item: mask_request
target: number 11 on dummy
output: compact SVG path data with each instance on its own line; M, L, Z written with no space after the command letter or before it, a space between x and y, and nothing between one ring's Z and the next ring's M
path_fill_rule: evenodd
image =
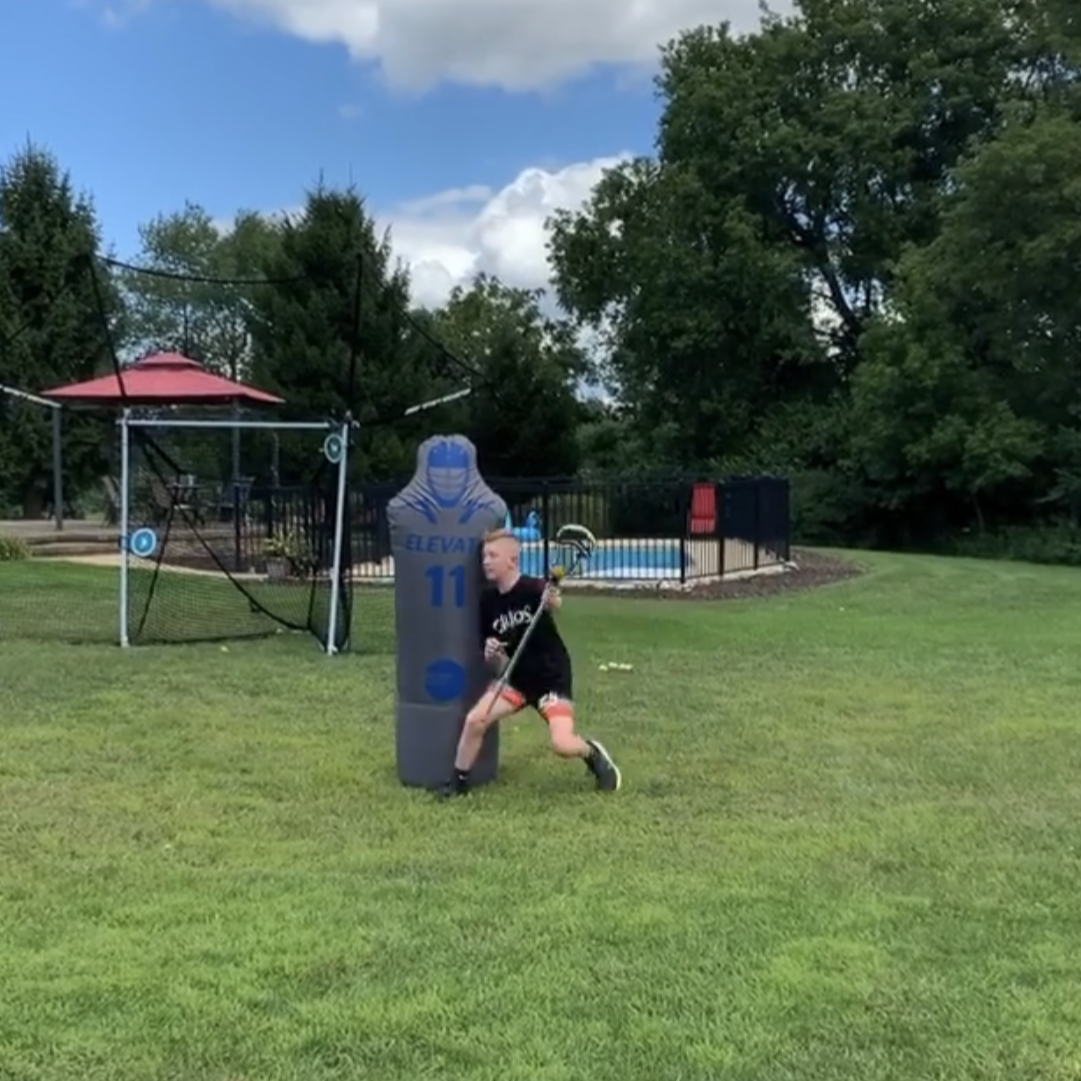
M507 507L479 476L474 445L463 436L436 436L419 447L415 476L387 505L394 570L397 655L396 746L399 777L405 785L438 788L450 769L467 704L481 692L488 676L480 646L478 621L481 575L479 550L484 534L504 522ZM497 771L498 733L494 727L482 757L482 779L492 779Z
M442 608L446 604L462 610L466 604L466 594L467 576L470 572L465 563L449 566L439 564L431 566L425 572L429 580L430 590L430 605L434 608Z

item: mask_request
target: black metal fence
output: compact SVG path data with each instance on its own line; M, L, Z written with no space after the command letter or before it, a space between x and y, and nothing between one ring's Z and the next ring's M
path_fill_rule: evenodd
M789 482L785 478L763 476L707 481L689 479L605 481L488 479L488 483L506 503L511 526L523 542L522 566L527 573L542 575L566 556L551 543L556 531L566 523L579 523L591 529L601 543L581 574L586 580L621 582L659 580L683 583L697 579L752 572L790 560ZM350 510L353 575L359 578L388 579L393 576L386 506L409 478L398 481L353 487Z
M717 481L676 479L616 481L488 480L507 505L510 525L523 542L522 563L527 574L545 575L552 565L567 559L552 543L556 531L567 522L585 525L598 537L598 548L581 573L587 580L619 582L656 581L680 582L753 572L788 561L790 554L789 482L777 477L738 477ZM271 573L274 564L286 564L284 574L305 577L313 567L326 574L333 562L335 497L328 483L313 483L302 488L258 487L215 493L161 495L159 508L151 499L134 501L133 511L139 523L165 530L163 558L172 563L236 573ZM349 562L353 579L390 580L393 574L386 506L409 478L353 487L349 494Z

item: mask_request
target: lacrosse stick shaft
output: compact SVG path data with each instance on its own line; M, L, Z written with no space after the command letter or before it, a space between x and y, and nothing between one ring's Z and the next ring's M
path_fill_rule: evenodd
M547 584L542 594L541 599L537 612L525 631L514 652L508 660L495 686L493 700L499 697L509 684L510 677L528 642L537 624L549 597L551 586Z
M541 615L545 608L554 584L550 579L545 585L536 614L525 631L514 652L509 659L493 690L493 695L488 711L489 716L496 701L509 684L510 677L530 638L539 621ZM563 577L568 577L574 573L583 561L583 555L579 552Z

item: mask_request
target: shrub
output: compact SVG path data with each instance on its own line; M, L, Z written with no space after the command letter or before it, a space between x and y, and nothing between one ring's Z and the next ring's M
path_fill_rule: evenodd
M790 508L791 534L793 543L814 546L844 546L858 539L861 520L869 499L858 483L841 471L817 470L807 469L790 474Z
M0 562L12 562L24 560L30 557L30 548L23 539L17 537L0 535Z
M970 533L955 539L946 547L955 554L977 558L1000 559L1043 564L1081 566L1081 528L1069 522L1050 522L1009 526L983 533Z

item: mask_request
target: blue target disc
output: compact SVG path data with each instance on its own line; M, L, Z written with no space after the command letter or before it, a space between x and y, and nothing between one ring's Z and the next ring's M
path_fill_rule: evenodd
M140 528L131 535L130 542L130 549L132 553L141 558L148 558L153 555L157 547L157 537L154 530L147 528Z
M323 446L323 453L329 463L334 464L338 464L341 460L343 452L343 441L341 436L337 434L331 434L326 437Z

